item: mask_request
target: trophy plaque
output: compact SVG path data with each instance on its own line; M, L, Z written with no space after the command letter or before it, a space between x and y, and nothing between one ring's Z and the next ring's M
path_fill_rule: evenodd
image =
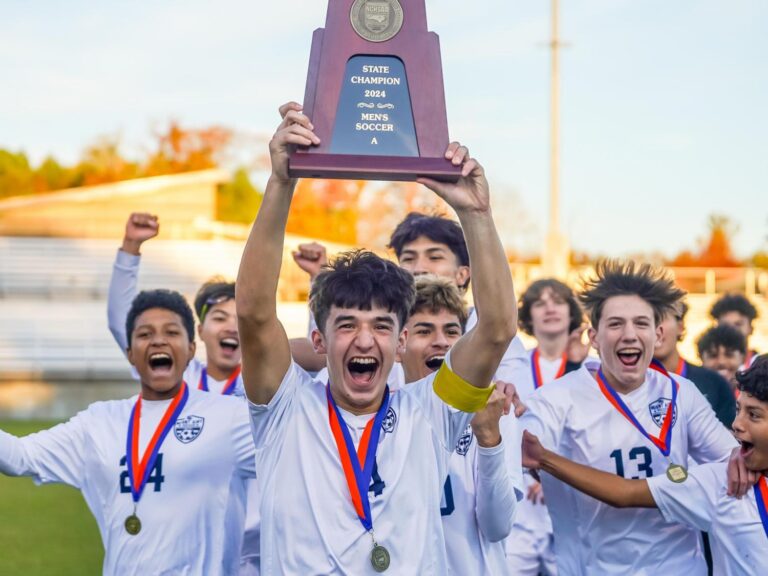
M420 176L445 181L457 181L462 167L453 166L444 156L449 141L439 41L437 34L427 31L425 0L329 0L325 28L317 29L313 34L303 111L310 119L321 142L319 146L297 148L290 157L289 172L292 177L386 180L414 180Z

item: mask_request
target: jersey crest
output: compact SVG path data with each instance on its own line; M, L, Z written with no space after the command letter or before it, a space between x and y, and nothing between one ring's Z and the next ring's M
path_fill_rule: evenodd
M456 446L456 452L460 455L465 456L468 452L471 445L473 436L472 432L471 425L468 425L461 437L458 440Z
M649 410L653 420L659 428L661 428L666 414L672 399L664 398L660 398L650 404L649 405ZM675 425L677 417L677 406L675 406L673 411L671 427Z
M202 432L204 424L204 418L197 416L191 415L177 420L174 427L174 433L177 439L181 442L187 444L195 440Z
M389 407L387 412L385 416L382 421L382 428L385 433L393 433L397 420L396 413L392 407Z

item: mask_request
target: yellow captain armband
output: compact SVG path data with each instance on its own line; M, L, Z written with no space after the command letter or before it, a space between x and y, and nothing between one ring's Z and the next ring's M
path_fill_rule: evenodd
M450 406L463 412L472 413L483 409L495 387L479 388L467 382L448 367L446 362L442 363L433 382L433 388L438 397Z

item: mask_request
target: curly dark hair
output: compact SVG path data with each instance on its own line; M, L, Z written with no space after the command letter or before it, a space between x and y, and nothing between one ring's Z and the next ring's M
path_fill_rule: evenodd
M397 315L400 329L404 326L414 302L415 296L414 280L411 274L394 263L368 251L359 250L343 253L324 268L314 281L310 292L309 305L320 331L324 332L326 322L332 306L365 310L371 310L373 306L380 306Z
M595 329L599 323L605 303L609 298L616 296L635 295L649 304L653 310L655 322L659 325L667 312L672 311L675 303L685 296L685 292L674 284L673 280L664 269L658 268L646 263L638 264L633 261L603 260L596 265L596 277L585 281L584 288L579 296L581 303L589 313L592 325Z
M736 312L748 318L751 322L755 320L757 316L757 309L744 295L736 293L728 293L723 296L714 303L709 313L713 319L717 320L723 315L729 312Z
M735 377L740 391L748 393L762 402L768 402L768 355L763 354L757 357L749 368L742 372L737 372Z
M147 310L157 308L168 310L177 314L181 319L190 341L194 343L194 317L192 311L184 297L179 292L163 289L141 291L133 301L126 319L126 332L129 349L132 342L132 336L138 316Z
M697 342L697 347L700 359L704 353L716 354L719 347L723 347L726 351L738 351L745 355L747 352L747 341L745 336L737 329L729 325L723 324L719 324L708 329L700 336Z
M195 311L200 322L204 322L206 314L208 313L213 305L235 298L235 284L220 276L214 276L206 281L199 289L195 297L194 304Z
M581 324L583 320L583 311L572 289L561 281L551 278L536 280L529 286L520 298L519 313L518 321L521 328L528 334L534 336L531 312L532 306L539 300L546 289L551 290L554 296L560 299L568 305L570 318L569 327L569 332L576 330Z

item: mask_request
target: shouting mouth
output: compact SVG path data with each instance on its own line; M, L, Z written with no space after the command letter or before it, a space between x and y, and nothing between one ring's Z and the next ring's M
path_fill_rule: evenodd
M226 351L233 352L237 351L240 345L239 339L232 337L225 337L219 341L220 347Z
M439 369L444 362L445 356L441 354L439 355L434 355L428 358L425 363L427 367L433 372Z
M169 354L162 352L158 352L150 355L148 364L151 371L155 374L161 375L170 373L173 367L173 359Z
M373 380L377 373L379 368L379 362L377 359L370 357L354 357L347 362L347 369L351 376L353 381L357 384L363 385L370 384Z
M617 352L617 356L619 360L624 366L629 367L633 367L637 366L642 356L642 351L636 348L628 348Z

